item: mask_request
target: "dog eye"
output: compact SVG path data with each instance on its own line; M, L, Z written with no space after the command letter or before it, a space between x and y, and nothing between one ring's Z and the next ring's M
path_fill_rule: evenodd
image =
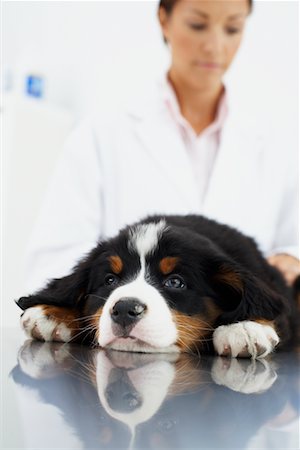
M164 286L168 288L175 289L185 289L186 287L186 285L184 281L181 277L177 276L173 276L164 281Z
M118 277L112 274L108 274L107 276L106 274L105 280L105 284L110 286L114 285L118 283Z

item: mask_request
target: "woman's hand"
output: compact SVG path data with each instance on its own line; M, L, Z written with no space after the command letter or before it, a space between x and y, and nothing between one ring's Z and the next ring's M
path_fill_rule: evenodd
M286 254L277 254L267 258L269 264L277 268L283 275L288 285L291 286L295 280L300 274L300 261L296 258L290 255Z

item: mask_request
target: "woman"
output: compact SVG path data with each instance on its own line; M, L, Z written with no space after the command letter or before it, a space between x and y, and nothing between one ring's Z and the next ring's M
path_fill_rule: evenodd
M149 214L202 214L235 227L254 238L269 261L281 270L290 284L300 272L297 236L297 176L293 153L278 136L263 136L253 118L245 118L231 101L229 93L223 82L223 76L232 62L241 42L246 21L253 4L248 0L230 1L162 0L159 6L159 19L164 37L170 48L172 58L170 69L160 84L132 109L113 118L99 117L89 118L70 136L52 182L31 243L28 264L28 288L32 291L42 286L48 278L59 277L68 273L76 262L101 239L115 234L120 228Z

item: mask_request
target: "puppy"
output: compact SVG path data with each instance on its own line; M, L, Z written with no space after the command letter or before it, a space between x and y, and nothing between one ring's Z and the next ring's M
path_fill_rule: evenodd
M70 275L50 281L45 288L30 296L20 298L17 303L24 312L21 317L21 325L29 336L43 341L81 342L122 351L143 352L212 352L233 357L264 357L276 348L289 344L294 336L297 323L296 305L292 289L288 287L280 273L266 262L253 240L234 229L201 216L191 215L187 216L152 216L124 229L114 238L101 242L75 267Z

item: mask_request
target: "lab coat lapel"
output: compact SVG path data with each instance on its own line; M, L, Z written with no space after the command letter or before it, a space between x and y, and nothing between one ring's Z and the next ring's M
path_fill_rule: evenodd
M258 160L261 147L257 138L249 138L249 129L247 132L238 126L238 121L232 122L228 120L222 132L221 141L217 157L204 202L202 213L207 216L231 225L247 229L247 206L248 202L257 197L254 192L260 187L259 179L253 179L251 174L256 173L259 166ZM246 205L243 211L243 205Z
M165 111L160 111L155 114L149 114L137 123L136 127L136 131L140 140L145 146L157 164L158 168L164 172L166 178L174 187L175 194L182 201L186 208L185 209L195 212L199 208L199 204L197 190L196 182L192 166L180 134L168 118L164 117Z

